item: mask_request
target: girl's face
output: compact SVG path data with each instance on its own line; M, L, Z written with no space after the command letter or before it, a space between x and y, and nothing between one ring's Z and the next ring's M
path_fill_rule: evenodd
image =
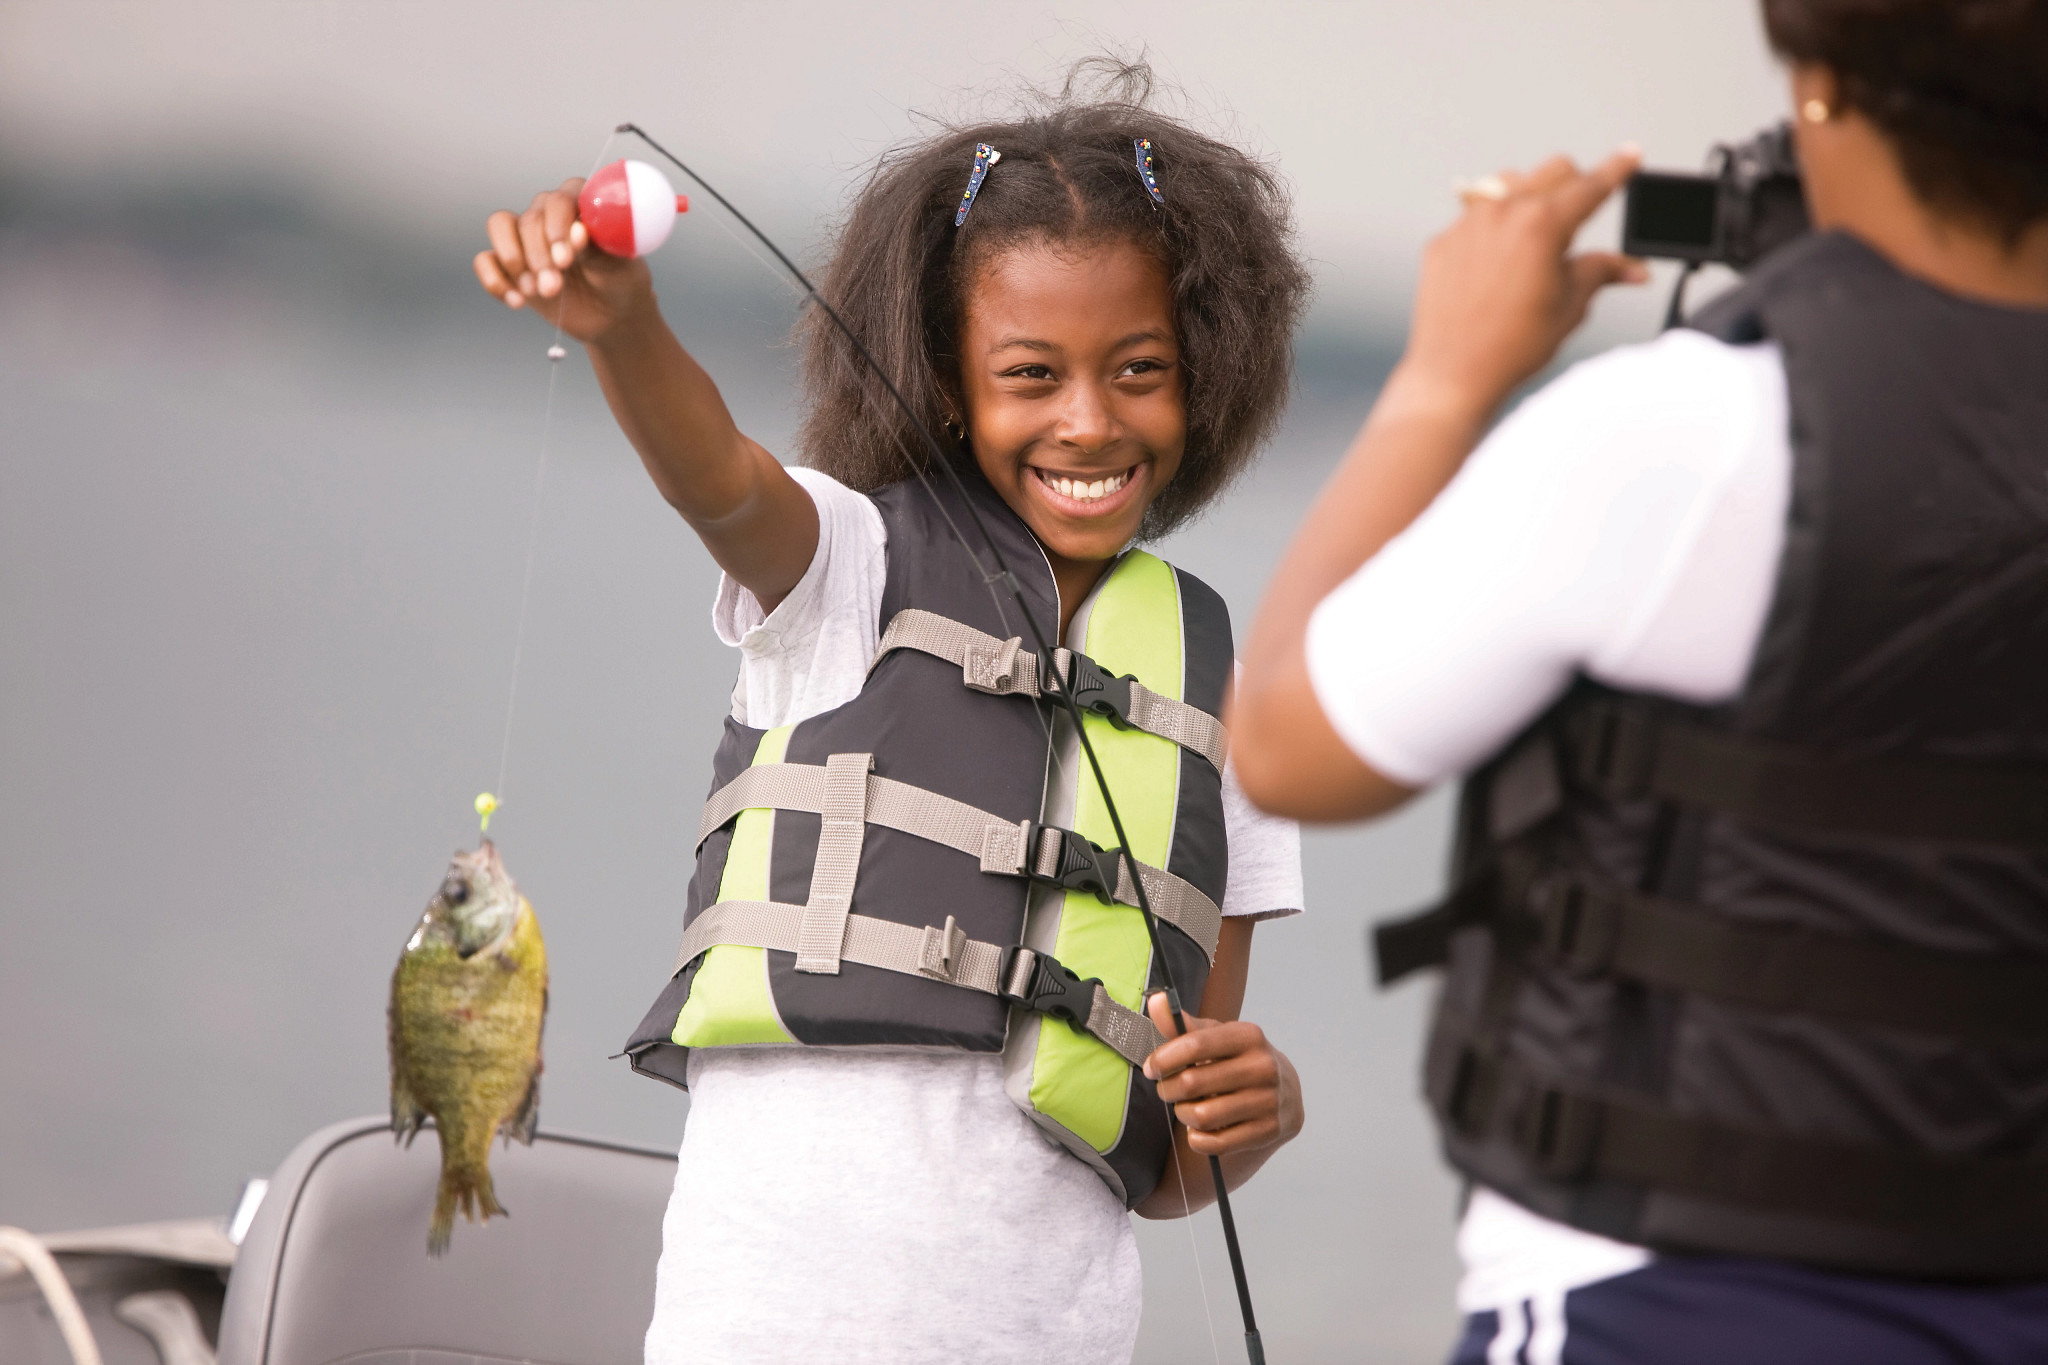
M993 257L971 288L962 319L961 365L966 427L982 473L1046 548L1069 611L1110 560L1136 536L1146 507L1174 476L1183 456L1186 434L1184 387L1166 270L1152 254L1127 241L1080 246L1041 242L1006 250Z

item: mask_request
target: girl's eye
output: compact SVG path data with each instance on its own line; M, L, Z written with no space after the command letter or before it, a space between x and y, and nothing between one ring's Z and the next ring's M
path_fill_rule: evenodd
M1140 375L1164 370L1166 366L1160 361L1152 359L1140 359L1129 363L1124 369L1124 373L1130 375Z
M1004 377L1032 380L1050 380L1053 376L1049 367L1039 364L1029 364L1006 371Z

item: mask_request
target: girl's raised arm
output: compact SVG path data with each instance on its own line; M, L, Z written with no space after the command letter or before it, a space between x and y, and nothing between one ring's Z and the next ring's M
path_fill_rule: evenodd
M768 450L739 431L712 380L679 343L662 318L645 261L613 257L592 247L576 206L583 179L575 178L537 196L522 214L498 210L486 221L491 247L475 256L474 267L482 287L513 309L529 307L585 345L613 413L665 499L693 527L719 565L771 611L801 580L817 549L819 520L810 497Z

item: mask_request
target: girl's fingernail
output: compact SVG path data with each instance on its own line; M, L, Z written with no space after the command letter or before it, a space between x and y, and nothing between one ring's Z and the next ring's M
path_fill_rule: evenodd
M1620 154L1633 158L1640 159L1643 153L1640 145L1633 141L1625 141L1618 149Z
M532 272L522 272L518 280L518 288L525 293L535 293L535 279Z
M551 255L556 265L565 268L573 263L573 252L568 243L558 241L551 246Z
M503 299L509 307L516 308L522 307L524 303L524 297L518 290L514 289L506 292Z
M545 269L539 272L538 279L539 292L544 296L550 296L559 290L563 278L557 271L550 269Z

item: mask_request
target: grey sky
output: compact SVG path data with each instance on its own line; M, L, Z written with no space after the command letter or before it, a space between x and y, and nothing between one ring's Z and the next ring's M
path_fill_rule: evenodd
M1711 141L1744 134L1782 112L1786 102L1752 4L1707 0L1380 0L1370 3L991 3L986 0L903 0L889 5L640 3L413 4L386 0L143 4L16 0L0 12L0 123L10 155L85 167L141 161L174 174L190 163L232 156L312 180L326 194L382 217L468 231L481 207L508 202L587 167L612 124L633 118L666 139L780 228L810 231L837 207L850 170L912 129L908 111L973 112L1008 81L1049 79L1092 50L1145 51L1201 114L1275 155L1292 182L1327 307L1397 306L1419 242L1451 212L1450 181L1562 150L1586 159L1632 138L1660 163L1693 166Z

